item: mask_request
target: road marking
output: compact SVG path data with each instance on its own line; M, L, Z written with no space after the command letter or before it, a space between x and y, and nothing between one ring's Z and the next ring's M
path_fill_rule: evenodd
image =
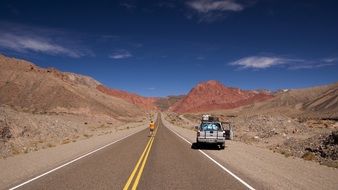
M136 190L140 180L142 174L146 163L149 155L149 153L151 149L152 145L154 141L154 137L151 142L150 146L144 159L139 172L137 176L133 185L132 190Z
M136 165L129 178L128 179L128 180L123 189L124 190L128 189L132 180L133 179L136 172L139 166L140 165L143 158L147 151L149 146L151 143L153 138L150 138L148 141L148 142L145 149L144 150Z
M70 164L88 156L109 146L125 139L142 131L144 130L141 130L136 132L119 139L101 147L83 155L72 160L55 168L44 173L26 181L16 186L9 189L9 190L13 190L18 188L29 183L38 179L53 172L62 168Z
M249 189L251 190L255 190L255 189L243 180L228 169L226 168L221 164L215 160L203 151L201 150L197 150L201 153L217 165L229 174L236 179L245 186ZM169 127L165 127L182 139L189 144L192 145L192 143L179 134L175 131L169 128Z
M157 126L154 132L154 133L148 141L147 145L144 150L135 167L128 179L123 189L124 190L128 190L134 178L136 173L137 173L137 175L133 185L131 189L134 190L136 190L140 180L142 174L146 163L152 146L153 142L157 132L158 127ZM140 163L141 164L141 168L140 165ZM141 163L142 162L142 165Z

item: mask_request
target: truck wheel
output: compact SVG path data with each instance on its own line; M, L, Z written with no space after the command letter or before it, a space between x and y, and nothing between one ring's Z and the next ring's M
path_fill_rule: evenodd
M231 129L229 133L229 140L233 140L234 136L233 130Z
M194 143L193 143L191 147L193 148L191 149L199 149L200 145L201 144L197 141Z

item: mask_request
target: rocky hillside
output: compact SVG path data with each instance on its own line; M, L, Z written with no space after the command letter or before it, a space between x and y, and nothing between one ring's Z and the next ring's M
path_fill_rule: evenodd
M145 110L157 110L157 105L156 107L155 102L159 99L157 98L144 97L133 93L131 93L124 91L115 89L111 89L106 87L102 85L98 85L96 88L100 91L106 94L111 96L120 98L125 100Z
M96 88L100 91L106 94L123 99L131 103L136 105L142 109L149 111L154 111L159 110L164 111L168 110L170 106L171 106L185 97L185 95L174 96L160 97L145 97L132 93L131 93L124 91L115 89L111 89L102 85L98 85Z
M117 119L125 117L131 118L137 115L142 115L143 113L141 109L119 98L108 96L95 88L100 84L91 78L71 73L64 73L52 68L48 69L39 68L32 63L22 60L7 57L0 55L0 105L8 105L19 111L26 111L34 113L60 113L81 114L93 116L103 116L112 117Z
M44 69L26 61L7 57L0 55L0 158L56 146L62 144L69 143L88 138L94 135L101 135L115 132L124 129L123 127L130 127L140 125L145 121L145 112L137 106L120 98L108 95L96 89L100 83L89 77L79 75L72 73L61 72L55 69Z
M173 105L177 102L181 100L186 96L184 95L180 95L176 96L170 96L162 98L158 98L158 99L155 103L155 104L158 108L160 110L165 111L167 110Z
M283 113L287 115L296 117L300 116L322 118L338 119L338 82L333 84L301 89L292 89L285 92L280 92L276 94L274 98L264 102L258 103L249 107L242 109L244 111L256 113L273 113L275 112L279 114Z
M273 97L271 94L259 91L253 91L243 90L236 88L226 87L218 81L211 80L211 81L204 82L199 84L190 91L187 96L170 107L170 111L179 112L179 113L188 112L197 112L214 110L221 109L228 109L250 104L254 102L261 101L269 99Z

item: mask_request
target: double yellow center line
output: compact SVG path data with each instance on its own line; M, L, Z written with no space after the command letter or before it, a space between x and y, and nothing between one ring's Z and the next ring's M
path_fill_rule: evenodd
M157 132L158 127L157 126L154 132L154 133L148 141L148 142L144 150L135 167L128 179L123 189L124 190L128 190L132 183L135 176L136 174L136 177L133 184L131 188L132 190L136 190L140 180L142 174L150 152L155 136Z

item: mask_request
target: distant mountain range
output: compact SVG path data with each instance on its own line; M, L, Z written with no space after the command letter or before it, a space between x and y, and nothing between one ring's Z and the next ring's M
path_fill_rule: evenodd
M27 110L34 112L60 112L95 115L96 114L107 115L118 118L122 117L131 117L134 115L142 115L147 111L154 110L171 111L180 113L193 112L204 112L214 110L230 109L248 105L258 104L254 107L262 109L272 109L278 107L290 107L300 110L305 110L313 112L324 112L333 115L337 115L338 83L330 85L296 90L283 90L273 93L266 90L242 90L238 88L228 87L217 81L212 80L200 83L193 87L187 95L162 97L145 97L132 93L116 89L109 88L89 77L71 73L61 72L55 69L45 69L38 67L32 63L25 61L0 55L0 105L3 104L9 105L18 109Z

